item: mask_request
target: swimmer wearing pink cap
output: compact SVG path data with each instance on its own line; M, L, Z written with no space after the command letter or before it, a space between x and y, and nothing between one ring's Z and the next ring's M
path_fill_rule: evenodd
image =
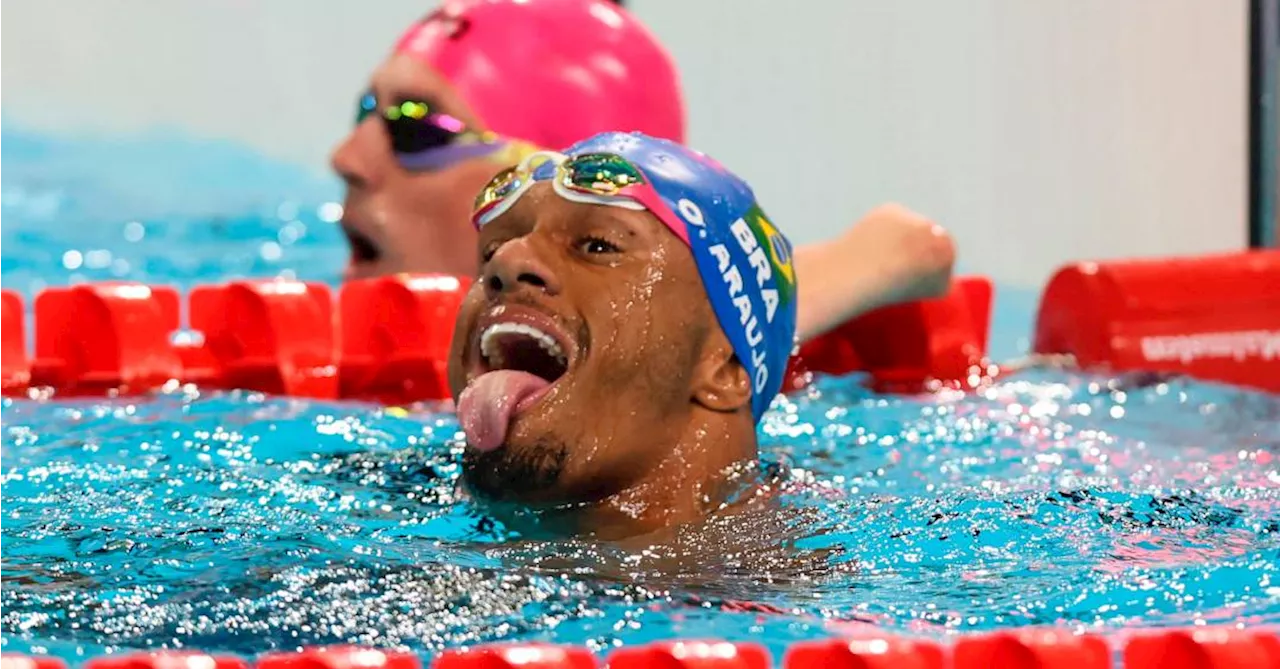
M359 278L397 272L435 272L474 276L477 270L476 233L469 219L475 195L500 170L539 148L561 148L604 131L635 131L683 143L685 113L678 75L670 56L647 29L625 10L606 0L447 0L402 35L391 55L373 72L369 88L360 98L356 126L333 154L332 164L347 186L342 225L352 250L346 277ZM876 209L835 240L796 249L797 273L804 277L799 304L799 336L805 340L861 313L886 304L937 295L947 290L955 248L942 228L906 209L891 205Z

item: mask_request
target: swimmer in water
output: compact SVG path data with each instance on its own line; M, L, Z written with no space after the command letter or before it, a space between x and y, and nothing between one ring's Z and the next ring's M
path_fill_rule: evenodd
M604 133L571 146L563 153L537 152L492 179L477 199L473 219L479 234L477 261L481 269L460 310L450 356L449 381L468 444L463 460L463 480L471 492L494 503L542 510L556 530L608 540L647 535L726 511L731 473L757 461L756 426L779 391L795 339L797 281L790 244L761 210L747 184L707 157L675 143L638 134Z
M677 72L667 52L632 15L606 0L447 0L403 35L390 56L373 73L368 91L360 97L355 127L334 151L331 164L347 185L342 226L352 251L346 278L360 278L398 272L434 272L474 276L476 234L469 221L471 195L497 173L539 147L562 147L604 131L634 131L679 142L685 141L685 116ZM797 248L795 262L801 281L798 327L802 342L879 306L942 295L948 289L955 252L952 240L940 226L901 206L878 207L834 240Z

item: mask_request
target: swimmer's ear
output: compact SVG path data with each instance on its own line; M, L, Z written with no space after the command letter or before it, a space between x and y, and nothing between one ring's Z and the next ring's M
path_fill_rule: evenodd
M732 413L751 405L751 385L748 372L738 359L724 337L720 336L708 342L703 355L694 371L693 400L707 409L718 412Z

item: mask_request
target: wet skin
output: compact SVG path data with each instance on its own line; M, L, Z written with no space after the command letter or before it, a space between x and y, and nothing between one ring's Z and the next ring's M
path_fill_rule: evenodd
M725 469L755 459L756 445L748 379L715 319L689 248L650 213L564 201L546 183L539 183L479 233L481 273L464 301L455 330L448 377L456 401L469 384L496 364L481 352L481 333L497 322L519 322L552 336L566 355L563 366L550 361L547 352L517 336L504 339L498 355L502 368L526 370L555 382L543 396L514 416L502 447L484 453L470 448L464 457L464 481L473 492L489 501L556 510L557 521L571 531L607 538L639 535L704 516L722 502Z

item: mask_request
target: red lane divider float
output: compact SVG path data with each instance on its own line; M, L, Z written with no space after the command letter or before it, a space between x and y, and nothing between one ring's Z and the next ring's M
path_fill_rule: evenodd
M4 654L0 659L0 669L66 669L66 664L57 658L41 656L28 656L13 654Z
M445 651L431 663L430 669L595 669L599 665L594 655L585 648L547 644L501 644L462 651Z
M172 288L108 283L45 290L35 300L36 348L34 361L25 357L21 297L4 293L3 393L21 396L29 386L49 386L64 394L138 393L178 380L218 388L238 388L309 397L346 397L396 403L448 398L446 367L454 317L470 281L444 275L403 275L348 283L342 288L335 308L329 289L319 284L274 280L239 281L193 290L189 299L191 325L205 334L203 344L170 343L170 335L178 326L179 298ZM1196 377L1280 391L1280 251L1253 251L1208 257L1078 264L1060 270L1046 287L1039 310L1034 352L1071 355L1085 368L1182 372ZM987 277L959 277L946 297L878 309L804 345L790 367L787 389L802 388L813 371L834 374L867 371L876 390L913 392L936 386L971 388L990 378L986 357L993 288Z
M953 669L984 669L988 667L1007 667L1011 669L1108 669L1111 665L1110 649L1103 638L1092 635L1076 635L1064 630L1028 629L961 639L955 645L953 651Z
M0 376L0 387L5 395L24 393L30 381L30 366L25 341L25 323L24 310L21 297L13 291L4 290L0 292L2 308L0 312Z
M778 664L760 644L703 640L667 641L616 649L601 657L581 647L540 643L501 643L439 653L428 665L428 669L752 669L1048 669L1220 669L1233 668L1280 669L1280 639L1274 629L1246 630L1218 628L1141 632L1122 645L1093 634L1077 635L1065 630L1032 628L964 636L947 645L890 635L796 643ZM257 669L422 669L423 662L413 653L348 646L335 646L265 654L252 663L232 656L213 656L195 652L136 653L90 659L83 665L88 669L247 669L251 665ZM2 669L65 669L65 664L53 658L5 654Z
M67 395L99 395L111 390L126 395L146 392L182 375L181 362L169 343L170 334L179 326L179 300L177 292L171 288L112 282L48 289L39 294L35 302L36 346L31 381L32 386L50 386Z
M1261 250L1210 256L1074 264L1059 271L1047 285L1040 303L1034 347L1036 353L1073 355L1080 366L1118 371L1139 370L1178 372L1201 378L1280 391L1280 250Z
M784 663L786 669L818 668L829 669L945 669L943 648L930 642L886 637L850 639L834 639L826 641L797 644L788 650Z
M203 339L173 341L180 326L180 297L173 288L124 283L103 283L45 290L35 298L36 353L27 382L21 297L4 293L4 394L23 395L29 387L50 387L63 394L138 394L178 381L218 389L236 388L302 397L367 399L391 404L448 398L447 363L456 315L471 280L447 275L399 275L347 283L341 290L336 304L325 285L285 280L245 280L195 288L188 297L189 324ZM879 310L809 343L792 369L838 374L868 369L881 388L919 390L927 379L958 383L969 376L985 352L992 286L984 277L962 278L948 297Z
M329 289L323 284L274 280L270 281L239 281L220 286L196 287L189 297L191 326L204 334L203 348L211 355L216 374L208 385L226 388L243 388L278 394L318 398L336 398L338 394L332 301Z
M213 655L197 652L163 651L152 653L140 653L94 658L85 662L84 669L248 669L249 663L239 657L224 655Z
M332 646L306 649L300 652L288 653L274 653L263 656L256 663L256 669L421 669L421 663L418 657L410 653L348 646Z
M470 285L469 279L440 275L413 276L399 275L350 283L343 288L340 298L341 342L340 375L342 396L393 403L446 398L450 396L447 381L447 366L456 315Z
M873 311L805 344L792 362L790 389L804 385L804 372L821 372L838 375L859 371L870 372L873 388L888 392L916 392L934 381L950 387L974 387L986 376L984 364L987 349L993 293L991 280L981 275L956 278L948 294L940 298L889 306Z
M1124 649L1124 665L1126 669L1222 669L1244 667L1263 669L1280 669L1280 638L1275 633L1224 629L1196 629L1175 631L1133 639Z
M609 669L770 669L772 662L768 651L756 644L693 640L657 643L644 646L617 649L610 654L607 665Z

